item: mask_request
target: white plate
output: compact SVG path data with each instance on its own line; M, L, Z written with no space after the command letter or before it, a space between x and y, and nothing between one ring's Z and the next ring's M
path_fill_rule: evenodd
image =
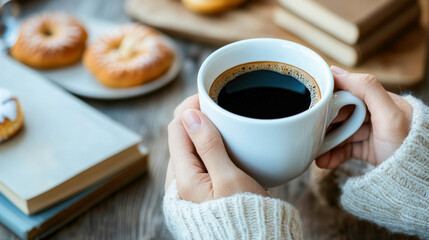
M118 89L106 87L97 81L93 75L85 67L82 62L80 62L74 65L51 70L38 70L41 74L67 90L77 95L90 98L101 99L120 99L133 97L149 93L162 87L175 79L181 68L181 53L172 39L166 36L167 42L173 50L175 55L175 59L169 70L162 76L150 82L140 86L128 88ZM88 43L90 43L100 36L107 33L114 28L119 26L118 24L87 18L78 18L85 26L89 34L89 38Z

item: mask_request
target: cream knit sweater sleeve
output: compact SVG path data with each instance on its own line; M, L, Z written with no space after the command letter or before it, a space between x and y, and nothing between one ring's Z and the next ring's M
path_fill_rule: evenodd
M405 99L413 106L413 117L409 134L400 147L391 157L377 167L362 176L349 178L342 187L341 203L344 209L357 216L385 227L395 232L400 232L411 235L417 235L424 239L429 239L429 108L420 101L408 95ZM296 209L287 203L278 199L269 198L247 193L236 194L230 197L209 201L199 204L181 200L177 192L176 184L174 181L165 194L163 208L167 225L176 239L303 239L303 234L299 214Z
M340 200L342 207L349 212L358 217L381 225L394 232L399 232L411 235L417 235L423 239L429 239L429 107L424 105L422 102L410 96L404 97L413 107L413 115L410 132L398 150L389 158L372 170L361 176L349 178L342 187L342 194Z
M224 198L209 201L198 204L183 200L178 196L176 184L174 181L166 192L163 204L163 210L168 228L176 239L285 239L303 239L303 234L299 214L297 210L287 203L281 200L248 193L243 193Z

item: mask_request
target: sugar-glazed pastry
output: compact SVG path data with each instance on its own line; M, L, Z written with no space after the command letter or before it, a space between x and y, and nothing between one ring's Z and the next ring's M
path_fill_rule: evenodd
M95 76L101 83L109 87L118 88L130 87L140 85L150 81L164 74L170 67L174 59L174 55L163 36L153 29L139 24L131 24L116 29L101 37L89 45L84 55L84 64Z
M214 14L223 12L231 9L236 7L245 1L246 0L182 0L183 4L189 9L195 12L206 14Z
M14 135L22 128L24 121L24 115L21 108L20 104L17 98L10 92L4 89L0 89L0 142L4 141L8 139Z
M17 40L11 50L11 55L16 59L27 65L37 68L55 68L70 65L80 60L85 48L87 37L87 33L84 27L74 17L59 13L46 13L29 18L21 24Z

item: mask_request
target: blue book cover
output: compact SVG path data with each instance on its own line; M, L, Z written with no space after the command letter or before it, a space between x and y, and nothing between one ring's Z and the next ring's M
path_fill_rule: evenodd
M62 211L73 205L75 203L92 192L100 186L97 185L49 209L44 211L37 214L28 216L22 212L17 208L6 198L0 194L0 222L12 231L19 237L22 239L28 239L28 234L35 229L39 229L43 223L51 219L57 215Z
M4 196L0 194L0 222L22 239L30 239L42 237L52 233L106 197L127 184L145 172L147 157L145 157L120 172L114 176L97 184L82 192L46 210L33 215L26 215L21 211ZM73 209L73 211L64 211L69 209Z

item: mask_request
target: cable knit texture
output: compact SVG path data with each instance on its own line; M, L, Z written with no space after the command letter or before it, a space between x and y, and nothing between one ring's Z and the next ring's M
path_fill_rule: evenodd
M399 232L411 235L417 235L423 239L429 239L429 108L420 101L410 96L404 98L413 106L413 115L410 132L398 150L389 158L377 167L369 166L353 166L348 170L339 171L343 177L338 179L342 190L340 201L343 208L358 217L379 224L394 232ZM181 200L178 195L175 181L165 194L163 207L167 225L175 238L180 239L303 239L303 234L299 214L295 208L283 201L248 193L237 194L230 197L209 201L199 204Z
M404 97L413 107L413 115L410 132L398 150L390 157L377 167L361 176L348 179L342 188L343 192L340 199L341 204L343 208L354 215L366 220L379 224L394 232L400 232L411 235L417 235L423 239L429 239L429 107L425 106L421 101L410 96Z
M281 200L248 193L243 193L220 199L208 201L198 204L180 199L177 191L176 182L174 181L166 192L163 204L163 210L168 228L176 239L303 239L303 234L299 214L297 210L287 203Z

